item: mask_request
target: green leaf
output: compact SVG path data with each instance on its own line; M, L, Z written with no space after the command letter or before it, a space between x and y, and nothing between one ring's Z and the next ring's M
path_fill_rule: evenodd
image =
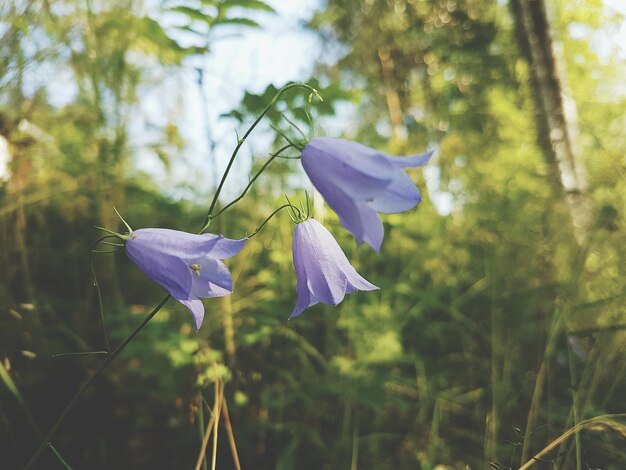
M219 5L226 9L229 9L234 7L238 7L250 10L261 10L270 12L275 13L275 10L271 6L264 2L259 0L225 0Z
M243 122L246 118L246 114L242 113L243 112L237 110L233 110L231 111L226 113L222 113L219 117L229 118L233 118L239 121L239 122Z
M159 23L151 18L147 17L141 18L139 23L141 36L160 48L168 48L177 51L183 50L183 48L175 41L169 37Z
M214 17L206 13L200 9L179 5L181 6L177 6L169 8L166 11L182 14L186 16L191 20L200 21L208 23L213 23Z
M166 32L158 22L148 17L139 18L139 23L138 28L141 34L134 46L140 50L149 53L157 55L163 61L167 63L179 63L184 57L196 54L204 54L207 50L206 46L200 47L196 46L186 47L181 46L178 42L168 36Z
M188 25L183 25L185 26L177 26L176 29L187 32L192 33L199 36L205 36L205 34L201 32L196 30Z
M246 18L224 18L226 19L221 19L216 22L215 26L230 24L251 27L256 28L260 28L260 25L256 21Z

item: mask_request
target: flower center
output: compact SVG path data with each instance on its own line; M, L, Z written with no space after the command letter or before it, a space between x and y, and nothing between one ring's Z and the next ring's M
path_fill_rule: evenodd
M194 264L196 263L192 264L191 263L190 267L195 273L199 278L201 270L201 265L199 264Z

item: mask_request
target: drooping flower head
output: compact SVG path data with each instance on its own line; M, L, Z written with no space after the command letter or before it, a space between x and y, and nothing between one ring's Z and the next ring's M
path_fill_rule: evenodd
M314 138L303 149L301 160L304 169L314 186L322 195L328 204L338 215L342 225L354 235L359 245L365 240L377 253L380 249L384 233L382 222L376 213L396 213L411 209L421 201L422 197L417 187L403 169L422 166L430 159L432 152L414 156L400 157L388 155L358 143L336 138Z
M342 250L332 235L324 226L314 219L308 219L302 222L298 223L294 231L292 244L293 258L297 279L297 303L289 318L297 317L307 308L319 302L335 306L343 300L346 294L357 290L366 291L377 290L378 288L358 274L353 266L351 266Z
M194 318L196 329L200 329L204 316L204 307L200 298L220 297L232 293L232 277L227 267L221 260L235 256L244 246L248 239L233 240L209 233L198 235L174 230L157 228L148 228L132 231L126 242L126 254L149 278L169 291L172 296L190 310Z

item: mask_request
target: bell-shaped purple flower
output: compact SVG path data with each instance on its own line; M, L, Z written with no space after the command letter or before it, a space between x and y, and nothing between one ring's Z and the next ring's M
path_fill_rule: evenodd
M232 277L227 267L221 260L235 256L244 246L248 239L233 240L209 233L198 235L174 230L157 228L147 228L133 231L126 242L126 254L149 278L169 291L172 296L192 312L197 330L201 326L204 316L204 307L200 298L220 297L232 293Z
M293 258L297 279L297 303L289 318L297 317L307 308L319 302L335 306L343 300L346 294L358 290L367 291L379 289L357 273L355 268L351 266L342 250L330 232L321 224L313 219L308 219L302 222L298 223L294 231L292 244Z
M359 245L365 240L377 253L380 249L384 233L382 222L376 213L396 213L411 209L421 201L422 197L417 187L403 169L422 166L430 159L432 152L406 157L399 157L388 155L358 143L336 138L314 138L303 149L301 160L304 169L315 187L322 195L328 204L338 215L342 225L354 235Z

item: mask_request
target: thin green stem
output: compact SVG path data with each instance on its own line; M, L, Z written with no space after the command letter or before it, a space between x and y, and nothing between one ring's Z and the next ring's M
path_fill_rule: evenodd
M111 352L95 371L83 384L65 408L51 429L42 441L31 458L25 466L25 470L30 470L43 450L50 445L52 439L67 416L78 401L95 380L106 368L125 348L162 308L172 296L168 293L159 303L127 338Z
M572 408L574 423L573 421L574 427L578 425L580 421L578 384L577 383L574 360L571 345L567 344L566 349L570 375L570 386L572 394ZM576 470L582 470L582 461L581 444L580 433L575 433L574 440L576 463Z
M101 243L108 246L111 246L124 248L126 246L122 244L121 244L104 241L103 241L99 243Z
M98 226L94 226L95 228L110 234L112 236L114 236L122 240L127 240L129 236L127 235L123 235L111 230Z
M102 254L112 254L122 250L124 248L122 247L111 250L91 250L90 249L91 253Z
M104 339L107 352L111 350L104 316L104 312L102 299L101 292L95 271L93 260L93 256L90 254L90 262L93 280L97 295L101 324L103 331ZM101 238L96 244L100 242L105 243Z
M307 137L301 129L291 120L285 115L283 117L291 126L295 128L305 141L307 140Z
M87 351L83 352L79 352L61 353L51 355L51 358L56 358L70 356L96 355L108 355L110 351Z
M288 144L280 149L275 153L270 156L270 157L255 175L251 179L240 195L229 203L223 207L217 212L214 215L210 216L210 220L214 219L241 200L246 194L253 184L274 159L280 157L282 152L288 149L293 147L293 144Z
M239 151L241 147L245 142L247 138L273 106L277 103L281 95L290 89L299 87L304 88L310 91L312 95L320 96L314 88L307 84L301 83L292 83L285 86L279 90L257 118L248 129L242 137L238 139L237 145L233 152L210 205L203 228L200 232L204 232L208 227L210 223L212 214L224 184Z
M304 147L301 142L295 142L291 139L290 139L288 135L279 128L273 124L272 123L271 128L284 139L288 142L294 147L302 151Z
M48 445L58 459L64 466L67 470L72 470L72 468L64 459L52 444L48 444Z
M254 232L247 236L247 238L251 238L257 234L271 218L275 216L278 212L285 208L292 207L291 204L284 204L272 212L261 224Z

